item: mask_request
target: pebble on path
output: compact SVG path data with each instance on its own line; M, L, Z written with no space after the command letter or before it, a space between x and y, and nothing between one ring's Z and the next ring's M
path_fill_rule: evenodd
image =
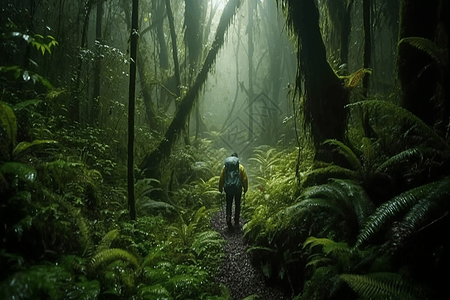
M252 295L259 295L256 299L263 300L285 300L289 299L280 291L266 285L262 272L254 268L251 263L250 254L246 251L249 246L245 244L242 237L243 233L242 226L244 222L241 218L241 226L232 230L228 229L225 218L225 209L223 208L212 218L211 223L212 228L220 233L227 242L224 247L225 257L223 261L219 272L216 278L216 282L223 284L228 287L232 298L236 300L240 300Z

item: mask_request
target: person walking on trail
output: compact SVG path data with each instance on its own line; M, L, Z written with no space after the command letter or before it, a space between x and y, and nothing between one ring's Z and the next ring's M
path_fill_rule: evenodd
M247 175L243 166L239 163L239 159L236 152L231 155L231 156L226 158L224 162L224 167L220 176L219 185L219 190L222 194L223 190L224 190L226 194L226 221L229 228L233 227L232 226L231 219L231 215L233 199L235 200L235 211L234 222L236 227L240 226L239 225L242 191L242 189L244 193L244 197L248 189L248 180Z

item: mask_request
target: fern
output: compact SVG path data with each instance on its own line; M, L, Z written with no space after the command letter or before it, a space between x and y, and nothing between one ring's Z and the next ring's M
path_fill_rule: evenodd
M449 205L447 204L448 200L448 196L450 193L450 177L447 177L438 182L436 187L432 190L428 196L422 199L415 204L398 224L395 229L402 234L394 235L393 237L394 246L398 247L402 245L404 240L409 237L428 221L430 216L433 215L439 216L448 212Z
M423 299L422 292L420 288L415 287L412 283L401 277L401 275L394 273L384 273L373 273L365 275L342 274L338 277L344 281L361 297L365 299Z
M335 165L331 165L326 167L315 169L301 174L301 182L302 186L306 187L319 184L325 184L330 178L353 179L358 179L359 177L358 172L339 166Z
M97 247L97 249L94 255L99 253L107 249L109 249L112 242L119 234L119 229L114 229L105 234L105 235L100 243Z
M450 150L450 145L443 139L431 128L424 122L419 118L412 113L405 109L399 106L392 103L386 101L376 100L372 100L368 101L362 101L354 103L347 105L348 107L355 106L359 106L364 107L370 109L381 110L385 110L389 111L392 115L396 116L398 120L406 121L406 123L412 126L416 126L422 134L424 136L431 137L431 141L436 144L436 147L445 150Z
M407 43L416 48L420 50L425 52L441 66L443 67L447 65L448 61L447 57L444 53L443 49L442 49L432 41L426 38L420 37L407 37L399 40L399 45Z
M62 266L54 265L35 265L24 271L18 272L11 276L0 284L1 295L2 299L64 299L68 292L74 292L81 283L74 283L74 277L67 269ZM99 294L100 288L97 281L91 281L85 284L85 290L78 292L78 295L87 297L88 295L95 296Z
M158 187L153 186L155 185L159 185L160 183L157 179L151 178L145 178L136 182L135 187L135 199L139 199L145 196L150 196L151 193L155 191L159 191L162 189Z
M329 144L337 147L340 154L342 154L347 160L354 169L354 170L358 172L362 175L363 173L363 168L359 159L358 158L350 148L343 143L337 140L329 140L331 139L327 140L322 144Z
M424 157L436 155L440 154L447 155L447 154L441 152L431 148L414 147L414 148L407 149L391 157L377 167L376 172L382 172L388 170L393 169L402 163L407 162L407 161L417 157L422 161Z
M213 249L217 250L221 249L225 242L218 231L206 231L199 234L198 234L196 239L192 245L192 250L199 256L206 252L207 253Z
M380 230L382 226L386 224L386 222L395 216L410 209L421 200L427 201L431 201L434 199L442 197L448 193L448 187L449 177L442 179L442 180L426 184L407 191L393 198L376 209L374 213L368 217L368 219L363 228L358 236L355 247L359 247L372 236Z
M144 259L143 263L141 264L141 268L149 266L151 267L155 266L157 262L161 261L161 260L166 254L164 247L165 246L157 246L159 247L154 247L146 256Z
M147 286L141 287L138 291L139 299L171 299L170 294L160 283L149 286Z
M80 238L79 236L81 246L84 248L83 255L87 253L93 249L93 242L91 236L91 232L88 224L86 220L82 215L79 209L77 209L71 204L65 200L65 198L50 191L46 188L41 186L43 194L47 197L53 199L68 211L69 214L74 218L80 232Z
M169 280L171 275L170 274L167 270L161 269L156 268L147 266L142 269L141 273L143 282L149 285L162 284L163 284Z
M170 232L168 238L169 240L177 243L183 247L190 247L194 240L195 234L197 227L198 223L202 217L206 215L208 211L206 210L205 205L197 210L189 224L184 223L184 221L178 224L175 224L169 227ZM181 216L180 217L182 220Z
M3 102L0 102L0 124L3 128L5 131L8 138L7 144L11 147L7 150L12 150L16 143L17 133L17 122L16 117L13 110L10 106Z
M117 260L121 260L126 261L130 263L137 268L138 266L138 260L134 255L124 250L115 248L113 249L107 249L100 252L95 255L91 258L90 265L90 271L94 271L102 264Z

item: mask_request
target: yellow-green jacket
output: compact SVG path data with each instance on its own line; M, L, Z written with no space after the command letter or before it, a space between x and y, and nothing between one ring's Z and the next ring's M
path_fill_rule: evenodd
M242 182L244 193L246 193L248 189L248 178L244 168L243 165L239 164L239 169L240 175ZM221 173L219 183L219 191L222 193L224 185L225 173L225 167L224 167Z

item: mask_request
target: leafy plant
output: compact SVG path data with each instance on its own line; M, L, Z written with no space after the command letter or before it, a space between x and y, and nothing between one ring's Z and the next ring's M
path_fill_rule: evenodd
M338 277L346 282L361 298L359 299L427 299L426 289L417 285L409 280L396 273L371 273L366 275L342 274Z
M377 233L388 223L393 222L394 217L403 216L399 226L405 228L402 235L397 237L395 244L398 246L402 244L403 240L409 237L427 222L433 222L429 218L436 215L439 217L444 212L448 210L447 199L450 192L450 177L448 176L440 180L423 185L404 192L378 207L373 214L369 216L361 231L358 236L355 247L359 247Z

